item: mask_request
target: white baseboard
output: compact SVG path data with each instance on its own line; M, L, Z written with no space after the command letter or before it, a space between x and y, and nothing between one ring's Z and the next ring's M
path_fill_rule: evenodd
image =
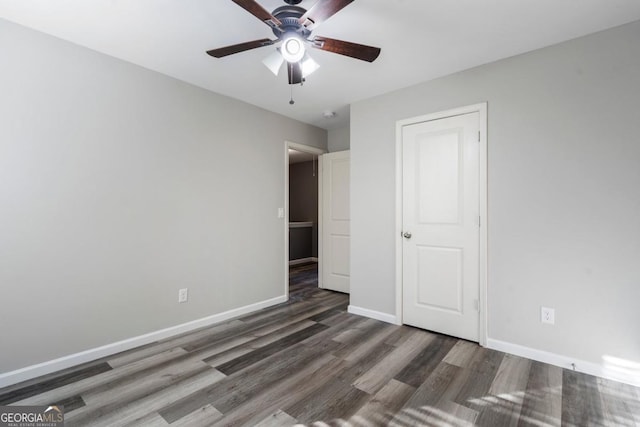
M608 365L601 365L596 363L580 360L566 356L498 340L489 338L487 341L488 348L523 357L567 369L573 369L579 372L625 383L637 386L640 386L640 364L636 363L620 361L622 363L611 363ZM613 362L616 359L611 358Z
M4 387L84 363L157 341L204 327L288 301L285 295L234 309L171 327L84 351L9 372L0 374L0 388Z
M291 266L301 264L313 262L318 262L318 258L316 257L306 257L308 258L304 258L292 260L289 261L289 265Z
M399 325L398 318L394 315L389 314L352 305L349 305L348 308L349 313L358 315L382 321L388 323Z

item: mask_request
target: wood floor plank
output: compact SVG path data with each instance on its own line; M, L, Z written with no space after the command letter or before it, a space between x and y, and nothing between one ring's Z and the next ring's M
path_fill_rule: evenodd
M202 361L194 360L186 360L182 363L170 364L165 365L162 369L149 372L142 374L137 373L133 375L119 379L117 382L110 382L92 388L83 393L83 397L92 409L98 408L109 405L115 407L128 402L133 401L162 389L171 387L184 379L200 373L205 372L213 368Z
M126 405L175 386L189 380L189 379L210 373L221 380L224 376L209 366L202 362L196 363L193 362L188 365L169 366L165 372L147 378L139 378L113 388L109 387L100 387L85 394L85 398L89 405L73 415L80 418L83 414L99 412L108 413Z
M65 418L65 426L70 427L76 426L109 427L117 425L125 425L149 414L155 412L177 400L192 394L197 391L211 386L226 377L214 369L208 369L203 372L183 380L170 388L166 388L137 400L115 408L99 408L91 411L88 406L86 411L74 411Z
M391 421L389 425L431 425L464 426L474 425L479 412L453 401L463 393L468 394L471 390L464 391L470 381L474 381L474 373L479 363L490 351L473 344L459 340L435 367L431 373ZM486 390L490 388L490 383L485 380L483 383ZM469 351L469 355L460 354L464 350ZM445 360L451 361L456 364L449 364Z
M396 347L400 347L410 338L415 335L416 332L419 332L423 334L429 336L434 337L437 335L428 331L422 330L418 328L403 325L398 331L391 336L386 339L385 342Z
M355 340L360 336L361 336L365 333L361 329L355 328L349 328L338 334L333 338L334 341L346 344Z
M281 381L259 392L255 393L248 399L225 414L225 418L218 424L225 427L233 425L245 425L249 426L262 421L279 409L285 407L314 392L337 373L341 371L346 362L335 358L329 353L324 353L315 358L300 370L296 371ZM300 351L314 351L314 348L307 348Z
M451 350L447 354L444 358L443 361L451 365L458 366L463 368L469 365L471 361L475 354L476 350L480 349L479 345L465 340L458 340Z
M107 361L111 367L115 368L121 366L137 361L173 348L182 346L190 343L194 341L213 336L220 332L243 324L243 322L236 320L232 320L224 323L211 326L156 342L108 357Z
M474 356L468 366L464 368L459 367L442 362L438 365L424 383L418 389L408 404L415 406L418 402L414 400L419 394L426 405L436 407L456 401L464 390L474 381L476 366L479 362L483 361L488 354L492 354L490 350L481 348L478 350L474 351ZM482 379L483 387L488 391L491 381L486 379ZM432 395L435 391L436 396Z
M362 407L350 418L349 422L353 425L365 425L369 426L376 425L388 425L393 418L396 412L398 412L415 392L415 387L405 384L394 379L391 379Z
M183 346L184 349L191 352L201 350L208 347L212 347L240 335L246 335L251 334L258 335L261 331L265 331L270 334L272 326L282 326L283 322L293 323L307 319L315 315L331 309L324 307L309 307L299 313L292 315L288 315L285 313L278 313L272 316L267 320L255 321L251 323L244 323L236 327L230 328L213 336L194 341L187 345Z
M286 377L292 372L310 363L317 355L313 352L298 351L304 348L302 344L298 344L277 358L267 358L243 371L238 372L234 375L226 378L213 386L202 389L182 399L178 399L170 405L159 412L170 423L210 403L223 413L230 412L235 406L239 406L251 397L252 393L255 394Z
M206 405L193 412L170 424L166 423L166 420L160 416L160 417L166 424L172 427L197 427L214 425L218 421L223 418L223 414L211 405Z
M457 378L463 368L443 362L438 364L429 377L416 390L404 406L406 408L416 408L424 406L436 406L440 400L450 400L454 393L450 392L446 393L450 388L455 378Z
M522 403L522 396L527 385L531 366L531 360L513 355L505 354L489 390L489 394L494 395L514 394L522 392L522 395L514 395L515 401Z
M65 414L69 413L79 408L86 406L86 404L82 397L77 395L56 402L52 402L52 405L57 406L63 407Z
M482 407L477 422L481 425L517 426L519 421L529 376L531 361L517 356L506 354L504 357L488 392L489 396L479 400Z
M604 423L608 425L640 425L640 397L636 393L636 388L629 385L601 378L597 378L598 389L602 403Z
M373 319L361 318L345 313L344 320L345 323L350 323L349 327L342 329L341 333L334 335L333 340L346 344L357 340L362 336L374 331L379 328L379 322Z
M315 335L304 340L303 343L310 346L317 345L321 345L327 342L327 338L336 342L335 337L348 330L357 328L361 325L367 322L367 319L359 316L356 316L345 313L345 316L335 320L337 321L332 321L330 324L324 321L320 323L329 327L329 328Z
M383 342L379 342L376 346L370 348L370 351L364 352L360 352L360 358L351 360L341 359L345 361L344 369L337 373L337 377L342 381L349 384L353 384L354 381L368 372L371 368L375 366L396 348Z
M379 341L383 341L396 331L400 327L375 320L371 320L362 325L363 334L358 335L348 342L343 345L340 350L334 352L334 356L350 361L356 360L360 358L365 354L371 351L371 349L379 344Z
M425 334L421 331L414 331L412 335L406 340L402 346L396 347L377 364L369 369L362 375L353 382L354 386L370 394L375 394L383 387L399 372L405 370L409 367L416 368L411 363L415 361L418 354L423 354L425 348L429 347L436 337L429 334ZM415 388L416 384L408 384Z
M521 427L538 425L542 424L555 427L560 426L562 411L562 368L535 361L531 361L529 376L524 396L518 425Z
M273 427L292 426L298 424L300 422L285 412L281 410L276 411L254 425L254 427Z
M250 314L238 318L248 325L269 324L290 317L302 314L306 314L312 309L317 311L311 315L329 310L338 306L345 301L339 300L331 307L320 304L315 301L311 301L311 298L296 300L291 299L287 302L283 303L273 307Z
M253 339L247 341L211 356L203 358L203 361L216 366L227 362L249 353L272 343L287 336L316 324L317 323L307 320L303 320L292 324L286 323L282 328L274 329L271 333L264 335L261 333ZM250 334L251 338L257 334Z
M473 405L473 400L481 399L487 395L505 354L501 352L493 351L484 348L477 352L468 368L464 368L468 373L466 380L457 394L453 401L465 406ZM469 406L473 409L481 409L473 406Z
M603 425L603 417L602 404L598 392L596 377L579 373L564 368L562 383L562 412L561 425L568 425L584 426L591 425Z
M234 324L217 331L209 336L204 336L199 339L194 339L187 343L179 344L188 351L192 351L241 334L253 333L257 335L261 331L267 331L266 334L273 330L268 328L280 325L284 322L293 323L331 309L332 307L321 306L308 301L289 302L270 307L252 314L245 315L235 319Z
M259 348L253 351L223 364L217 366L218 370L226 375L231 375L249 366L275 354L319 332L328 328L328 326L320 324L315 324L286 336L272 343Z
M291 302L289 301L261 310L241 316L237 319L246 324L261 322L266 319L267 321L271 320L275 317L286 317L292 314L298 314L306 308L304 307L309 307L313 305L307 301L303 301Z
M290 348L291 356L287 355L281 355L278 357L265 359L265 363L263 368L258 368L261 375L259 376L249 370L243 371L244 376L243 380L235 379L232 393L227 393L214 400L212 404L222 412L226 414L232 411L241 405L260 395L265 391L273 389L279 383L285 381L292 376L292 372L303 371L310 366L315 368L317 360L324 364L325 358L318 355L316 349L308 347L301 343ZM330 353L325 353L326 360L330 360L333 358Z
M105 372L111 371L113 369L105 362L99 364L90 366L82 369L78 369L61 375L55 376L37 383L19 388L0 394L0 405L5 405L13 403L28 404L26 400L32 397L37 396L45 392L57 389L64 386L75 383L79 381L94 377ZM63 398L59 397L50 401L58 400ZM73 394L64 397L64 399L71 397ZM31 400L31 402L38 401L42 399Z
M358 318L362 321L365 321L359 316L354 316L350 314L345 312L342 312L338 314L328 318L324 319L319 322L320 323L330 326L334 326L343 322L350 319Z
M137 427L141 426L148 427L166 427L170 425L156 412L152 412L142 417L136 419L128 423L122 425L125 427Z
M313 316L309 317L309 320L317 322L321 322L321 321L332 317L345 311L341 307L335 308L330 309Z
M404 406L404 405L416 390L414 387L393 379L391 379L386 385L375 394L374 401L382 405L387 409L391 411L396 411Z
M284 318L281 322L273 323L253 329L237 336L228 336L218 339L214 338L213 342L207 345L199 344L198 348L192 350L190 353L199 358L214 366L222 364L246 354L258 348L270 343L292 331L304 328L307 325L311 325L315 323L306 319L309 316L304 314L294 316L290 318Z
M354 415L360 408L370 397L367 393L361 391L351 385L338 380L330 379L323 387L292 405L283 408L283 410L297 419L301 422L309 424L318 421L328 422L337 418L343 419L347 419Z
M426 379L452 348L457 341L457 339L442 335L437 335L431 340L426 347L409 362L409 364L396 375L396 379L400 381L418 388Z
M178 359L187 352L180 348L175 348L126 365L121 367L107 370L96 375L90 376L54 389L49 390L29 398L16 402L16 404L25 405L46 405L50 403L78 395L84 396L87 391L107 384L117 382L132 375L139 375L147 370L165 366L169 363Z
M389 423L390 426L433 426L464 427L476 425L477 412L462 405L447 400L439 402L437 406L406 407L396 413L394 417ZM500 427L498 426L486 426L489 427Z

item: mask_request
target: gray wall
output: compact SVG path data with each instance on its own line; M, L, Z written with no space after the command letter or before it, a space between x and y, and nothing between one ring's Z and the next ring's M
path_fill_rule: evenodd
M314 174L314 166L312 161L289 164L289 217L290 221L312 221L317 222L318 218L318 176L317 171ZM315 168L317 169L318 164L316 159Z
M328 151L333 152L349 150L350 146L350 126L348 125L342 128L334 129L330 129L328 132Z
M488 241L488 333L491 338L600 364L603 354L640 361L640 175L640 22L635 23L480 67L351 105L351 177L352 193L351 305L391 314L395 313L395 125L397 120L487 101L489 110L488 134ZM540 324L540 305L556 308L556 326Z
M294 242L290 246L290 259L295 259L311 257L318 257L318 175L317 170L314 176L314 166L312 161L305 162L296 163L289 165L289 220L293 222L296 221L306 222L310 221L314 223L310 234L305 229L299 229L293 232L293 238L305 239L305 245L308 238L308 250L305 250ZM318 164L316 159L315 167L317 169Z
M284 265L284 221L277 218L277 208L284 206L284 140L325 148L327 131L312 127L5 21L0 19L0 284L2 291L0 315L0 372L5 372L283 295ZM178 288L189 287L190 302L177 304ZM251 164L251 173L237 166Z
M289 260L297 260L306 259L317 255L317 249L316 251L316 255L313 254L313 234L316 229L315 227L293 227L289 229Z

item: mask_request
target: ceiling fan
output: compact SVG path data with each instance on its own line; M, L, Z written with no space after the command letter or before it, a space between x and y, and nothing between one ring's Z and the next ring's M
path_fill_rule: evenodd
M271 14L254 0L231 0L271 27L276 39L265 38L219 48L207 51L209 55L219 58L257 48L271 45L282 42L281 46L262 62L276 75L284 62L287 61L288 78L289 84L298 84L303 82L305 78L320 66L306 53L305 45L318 49L335 53L370 62L374 61L380 54L380 48L325 37L317 36L311 38L311 34L319 25L349 4L355 0L318 0L309 10L296 6L303 0L284 0L287 5L278 7Z

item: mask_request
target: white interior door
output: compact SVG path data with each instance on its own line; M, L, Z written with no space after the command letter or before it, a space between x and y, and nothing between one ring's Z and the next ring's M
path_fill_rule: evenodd
M322 176L323 208L322 253L321 257L322 271L322 278L321 287L341 292L349 293L350 271L350 160L349 151L342 151L322 155L322 164L323 172Z
M480 242L479 205L479 113L475 112L461 115L407 125L402 128L402 187L403 207L402 224L403 238L402 254L403 272L402 285L403 323L478 342L479 334L479 248Z

